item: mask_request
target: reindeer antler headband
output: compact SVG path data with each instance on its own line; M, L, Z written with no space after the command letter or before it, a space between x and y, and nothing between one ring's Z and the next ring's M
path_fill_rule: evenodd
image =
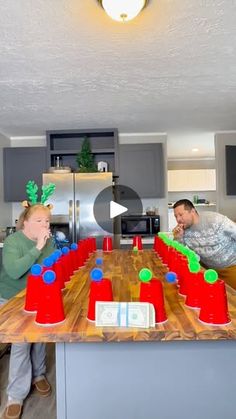
M29 201L26 200L22 202L23 207L27 208L38 203L42 204L44 205L44 204L53 193L54 193L55 189L55 184L51 183L42 186L42 192L40 201L38 202L38 187L37 185L34 181L30 180L26 185L26 192L29 199ZM46 206L50 209L54 208L53 207L50 203Z

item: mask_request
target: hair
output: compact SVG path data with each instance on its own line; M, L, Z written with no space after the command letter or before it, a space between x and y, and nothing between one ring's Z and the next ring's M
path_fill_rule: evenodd
M197 212L193 204L190 200L186 199L180 199L182 200L178 200L173 206L174 209L182 205L184 205L184 209L187 210L191 211L193 209Z
M38 210L44 210L48 212L50 215L50 208L47 206L42 205L44 204L34 204L36 205L29 206L26 208L24 210L20 215L18 221L17 220L16 230L22 230L24 226L24 221L28 221L32 214Z

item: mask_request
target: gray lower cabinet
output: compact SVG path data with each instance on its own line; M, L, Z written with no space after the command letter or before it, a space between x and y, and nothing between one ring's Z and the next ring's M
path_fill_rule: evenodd
M4 148L3 153L4 184L4 200L7 202L18 202L27 199L25 185L30 180L34 180L41 189L42 181L42 173L46 171L47 165L46 147L11 147L9 148Z
M101 342L56 343L57 419L121 419L155 419L159 418L164 419L176 418L187 419L235 419L236 405L235 392L236 376L232 368L235 362L236 340L219 340L180 341L112 342L107 341ZM144 332L149 340L151 333L155 335L155 330Z
M146 144L120 144L120 176L119 183L131 188L142 198L160 198L164 197L164 166L163 147L162 143L150 143Z

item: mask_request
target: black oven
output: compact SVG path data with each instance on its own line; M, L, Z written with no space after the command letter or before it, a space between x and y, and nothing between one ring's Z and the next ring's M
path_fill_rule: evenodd
M121 235L124 237L131 237L136 235L147 236L152 236L156 234L160 231L160 216L158 215L154 215L150 216L146 215L128 215L126 216L121 216Z

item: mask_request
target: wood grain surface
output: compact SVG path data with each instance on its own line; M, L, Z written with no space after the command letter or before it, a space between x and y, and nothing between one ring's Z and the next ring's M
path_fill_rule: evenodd
M115 250L110 253L103 253L99 251L92 255L84 267L75 273L63 292L63 299L66 318L63 323L49 327L36 325L34 321L36 315L24 313L25 290L13 298L0 309L0 342L98 342L141 341L204 340L236 339L236 292L227 286L229 313L232 320L228 326L210 326L202 324L198 319L198 310L191 309L185 306L185 298L178 294L177 285L167 283L163 275L168 271L152 250L145 250L136 254L129 250ZM165 305L168 321L153 328L147 329L96 327L94 323L86 320L90 282L90 271L95 265L95 258L103 256L103 267L104 277L112 279L114 301L138 301L140 283L138 277L138 273L141 268L146 267L152 270L153 276L162 280L164 289Z

